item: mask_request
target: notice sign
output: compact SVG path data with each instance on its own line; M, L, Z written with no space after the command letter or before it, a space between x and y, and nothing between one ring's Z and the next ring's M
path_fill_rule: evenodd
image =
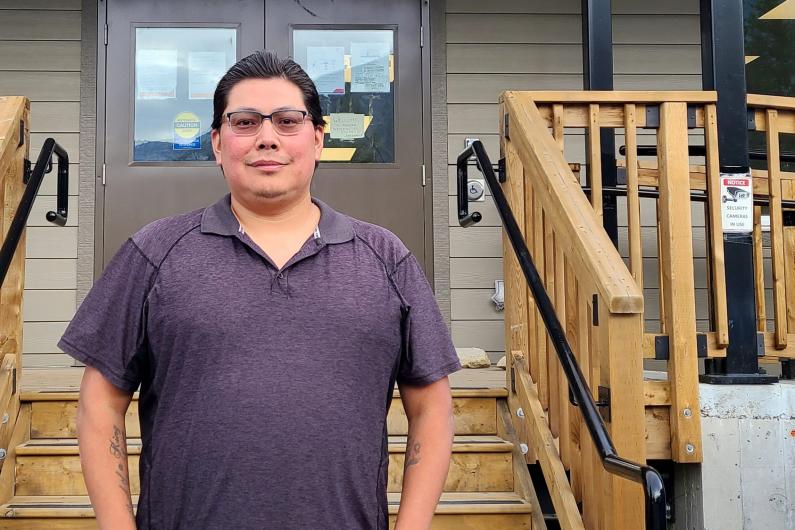
M753 231L753 197L752 180L749 174L721 174L720 179L721 185L720 189L721 193L722 228L725 233L749 233Z
M191 112L182 112L175 117L173 125L173 150L193 150L201 148L201 142L200 135L201 123L199 117L195 114Z
M330 113L330 138L334 139L349 140L359 139L364 137L365 127L364 123L365 115L352 113Z

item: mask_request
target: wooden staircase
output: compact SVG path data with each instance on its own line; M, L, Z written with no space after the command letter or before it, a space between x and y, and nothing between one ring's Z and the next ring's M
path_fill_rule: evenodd
M496 528L505 530L543 528L543 523L533 525L532 519L539 520L540 514L532 507L537 505L522 454L515 440L506 401L507 388L456 388L453 380L453 401L455 421L455 436L449 474L432 526L434 530L458 530ZM76 430L77 391L22 390L19 418L0 477L0 529L51 530L97 529L81 469ZM390 526L394 527L399 505L407 429L407 420L396 388L388 418L389 448L390 457L388 487ZM139 492L138 462L141 446L136 394L126 416L130 478L134 505Z

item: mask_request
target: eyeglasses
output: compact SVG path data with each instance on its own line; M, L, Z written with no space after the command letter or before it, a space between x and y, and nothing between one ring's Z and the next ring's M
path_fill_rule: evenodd
M265 119L270 119L276 132L282 135L294 135L298 133L303 125L308 113L302 110L279 110L268 115L253 111L240 111L230 112L225 114L233 133L240 136L252 136L258 134Z

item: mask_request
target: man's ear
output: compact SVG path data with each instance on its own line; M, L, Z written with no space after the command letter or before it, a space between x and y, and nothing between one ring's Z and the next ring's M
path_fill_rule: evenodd
M315 158L316 162L320 161L321 156L323 148L324 134L324 126L314 126L315 140Z
M221 144L220 130L214 128L211 132L211 140L213 151L215 156L216 164L220 166L222 165Z

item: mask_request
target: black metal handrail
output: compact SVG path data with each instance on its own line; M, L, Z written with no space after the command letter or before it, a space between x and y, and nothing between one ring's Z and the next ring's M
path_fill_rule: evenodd
M652 467L627 460L617 455L615 447L594 401L591 392L568 342L564 331L541 280L514 216L495 175L490 161L481 142L475 141L457 156L457 202L459 223L463 227L468 227L483 219L479 212L469 213L467 190L467 160L474 154L476 161L476 166L484 176L491 191L504 227L532 293L567 379L574 401L581 411L586 425L606 471L642 484L645 496L646 530L664 530L666 526L666 494L661 475Z
M69 162L67 152L51 138L46 139L38 157L35 167L30 175L28 175L27 160L25 165L24 176L26 186L7 235L0 249L0 286L2 286L17 248L45 174L50 172L52 168L52 154L56 154L58 158L57 211L47 211L46 220L63 227L67 222L68 208L68 170Z
M657 156L657 146L651 145L641 145L637 147L637 156ZM687 147L689 156L697 157L706 156L706 147L702 145L692 145ZM767 160L767 152L763 150L749 148L748 151L750 160ZM787 152L781 152L779 156L781 162L795 162L795 153ZM626 146L619 146L619 154L626 157Z

